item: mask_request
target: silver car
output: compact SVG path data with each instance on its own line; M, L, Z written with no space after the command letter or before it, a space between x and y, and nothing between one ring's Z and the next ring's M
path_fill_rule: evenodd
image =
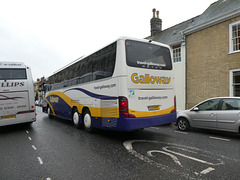
M214 98L208 99L198 104L189 110L182 111L177 114L177 122L176 124L179 130L184 131L186 131L191 127L219 130L225 131L238 132L240 133L240 97L216 97L218 98Z

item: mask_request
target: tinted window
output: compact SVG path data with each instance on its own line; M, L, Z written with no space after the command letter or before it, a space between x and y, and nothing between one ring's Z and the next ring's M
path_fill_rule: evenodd
M213 100L209 100L205 102L204 102L198 106L200 112L201 111L206 111L217 110L218 108L219 103L220 99L211 99Z
M223 99L222 104L221 110L240 110L240 99Z
M129 66L143 68L151 69L170 70L172 69L172 63L170 54L170 50L168 48L156 45L149 43L138 42L138 41L127 40L125 41L126 47L126 53L127 65Z
M116 42L100 50L89 56L84 58L81 60L62 70L52 76L49 77L47 83L49 84L53 84L52 89L52 90L60 88L78 84L109 77L111 77L113 74L115 66L116 54Z
M7 69L3 68L5 69L0 69L0 80L7 80L22 79L27 79L26 73L26 69Z

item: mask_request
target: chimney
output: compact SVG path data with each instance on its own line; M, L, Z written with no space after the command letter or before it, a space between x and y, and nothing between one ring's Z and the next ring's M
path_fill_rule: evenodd
M153 17L150 22L151 26L151 36L155 36L157 34L162 31L162 21L159 17L159 11L156 12L156 11L155 7L152 11L153 13Z

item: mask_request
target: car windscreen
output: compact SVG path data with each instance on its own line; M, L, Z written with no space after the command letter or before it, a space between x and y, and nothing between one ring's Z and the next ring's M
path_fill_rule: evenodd
M9 68L0 68L0 80L7 80L22 79L27 79L26 70L27 69L21 69L17 68L19 69Z
M172 63L169 48L157 45L151 43L147 43L130 40L126 40L125 42L126 48L126 55L127 65L133 67L145 68L149 69L168 70L172 70Z

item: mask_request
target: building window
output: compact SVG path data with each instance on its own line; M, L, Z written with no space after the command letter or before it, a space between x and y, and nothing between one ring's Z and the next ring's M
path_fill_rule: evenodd
M240 69L236 69L238 70L231 70L230 73L230 96L233 96L240 97Z
M181 62L181 46L173 46L173 59L174 63L179 62Z
M229 36L230 43L229 41L230 47L229 45L230 49L230 53L233 52L240 52L240 21L233 23L229 25L229 35L230 37Z

